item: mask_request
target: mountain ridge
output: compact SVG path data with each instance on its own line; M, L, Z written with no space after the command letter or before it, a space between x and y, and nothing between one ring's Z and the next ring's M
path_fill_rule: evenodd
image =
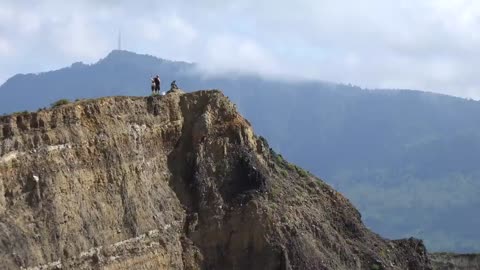
M113 50L104 57L93 63L87 64L81 61L74 62L69 66L52 70L39 72L21 73L16 74L7 79L4 83L0 85L0 88L5 84L11 80L15 80L22 77L27 76L39 76L46 75L50 73L65 71L76 68L81 68L90 67L96 65L103 64L111 62L115 62L119 59L124 59L141 58L160 62L181 64L182 65L186 65L195 66L196 64L191 62L179 61L171 60L158 57L148 54L140 54L133 52L125 50Z
M160 63L166 63L187 66L195 69L195 71L189 71L201 74L201 71L196 68L199 64L191 62L171 60L154 56L149 54L141 54L126 50L113 50L106 56L91 64L86 64L80 61L72 63L70 66L53 70L35 73L19 73L7 79L0 87L0 91L3 86L13 81L27 77L34 77L43 76L51 73L65 71L75 68L84 68L107 63L119 64L118 61L134 60L133 62L138 61L138 59L145 59L149 61L154 61ZM397 89L375 88L372 89L364 88L348 84L341 84L333 82L329 82L320 80L297 80L300 82L317 84L316 83L324 84L341 85L364 90L381 92L386 91L391 93L400 92L410 92L418 94L424 94L447 97L450 98L456 98L468 101L477 101L472 99L429 91L414 89ZM217 77L224 77L221 75L207 75L214 78ZM260 79L262 76L254 75L252 76ZM239 75L249 77L253 75ZM282 81L282 78L276 78L281 81ZM34 111L36 108L32 108Z

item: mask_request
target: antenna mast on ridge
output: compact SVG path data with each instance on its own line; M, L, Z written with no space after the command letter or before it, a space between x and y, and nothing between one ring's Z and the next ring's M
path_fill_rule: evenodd
M119 31L118 40L118 50L121 50L121 44L122 46L121 41L121 31Z

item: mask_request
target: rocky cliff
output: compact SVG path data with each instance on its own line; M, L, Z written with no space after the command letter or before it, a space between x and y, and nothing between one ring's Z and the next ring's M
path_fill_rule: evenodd
M235 106L218 90L185 93L177 92L155 97L113 97L81 101L48 110L0 117L0 265L5 269L275 269L283 270L292 269L430 269L425 249L421 241L413 239L393 241L385 240L364 227L359 213L348 200L319 179L286 161L270 149L266 141L254 134L251 126L236 110Z
M434 270L480 270L480 254L464 254L442 253L433 253L429 255L430 259Z

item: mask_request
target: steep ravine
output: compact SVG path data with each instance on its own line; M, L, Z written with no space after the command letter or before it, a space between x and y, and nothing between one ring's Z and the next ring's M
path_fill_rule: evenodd
M270 149L267 142L254 134L250 124L237 111L234 105L218 90L187 93L177 92L155 97L112 97L83 101L33 113L14 114L0 118L0 264L3 269L235 269L416 269L430 269L425 249L421 241L415 239L388 241L366 229L358 212L347 199L319 179L286 161Z

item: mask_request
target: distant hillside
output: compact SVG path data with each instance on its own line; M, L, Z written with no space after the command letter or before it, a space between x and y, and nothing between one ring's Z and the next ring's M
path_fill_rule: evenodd
M237 104L239 109L252 123L256 131L268 139L272 147L290 160L319 175L349 197L360 210L367 225L384 236L398 238L413 235L426 240L427 247L431 250L466 252L480 251L480 218L476 213L480 205L480 168L477 164L480 157L480 102L424 92L404 90L366 90L350 86L316 82L286 82L249 76L229 76L207 77L197 71L195 64L169 61L123 51L115 51L94 65L75 64L68 68L36 75L17 75L0 87L0 113L35 109L46 106L62 97L71 99L112 95L149 95L149 76L161 74L164 90L174 78L182 89L221 88Z
M480 270L480 254L463 254L441 253L428 254L429 256L433 270Z

